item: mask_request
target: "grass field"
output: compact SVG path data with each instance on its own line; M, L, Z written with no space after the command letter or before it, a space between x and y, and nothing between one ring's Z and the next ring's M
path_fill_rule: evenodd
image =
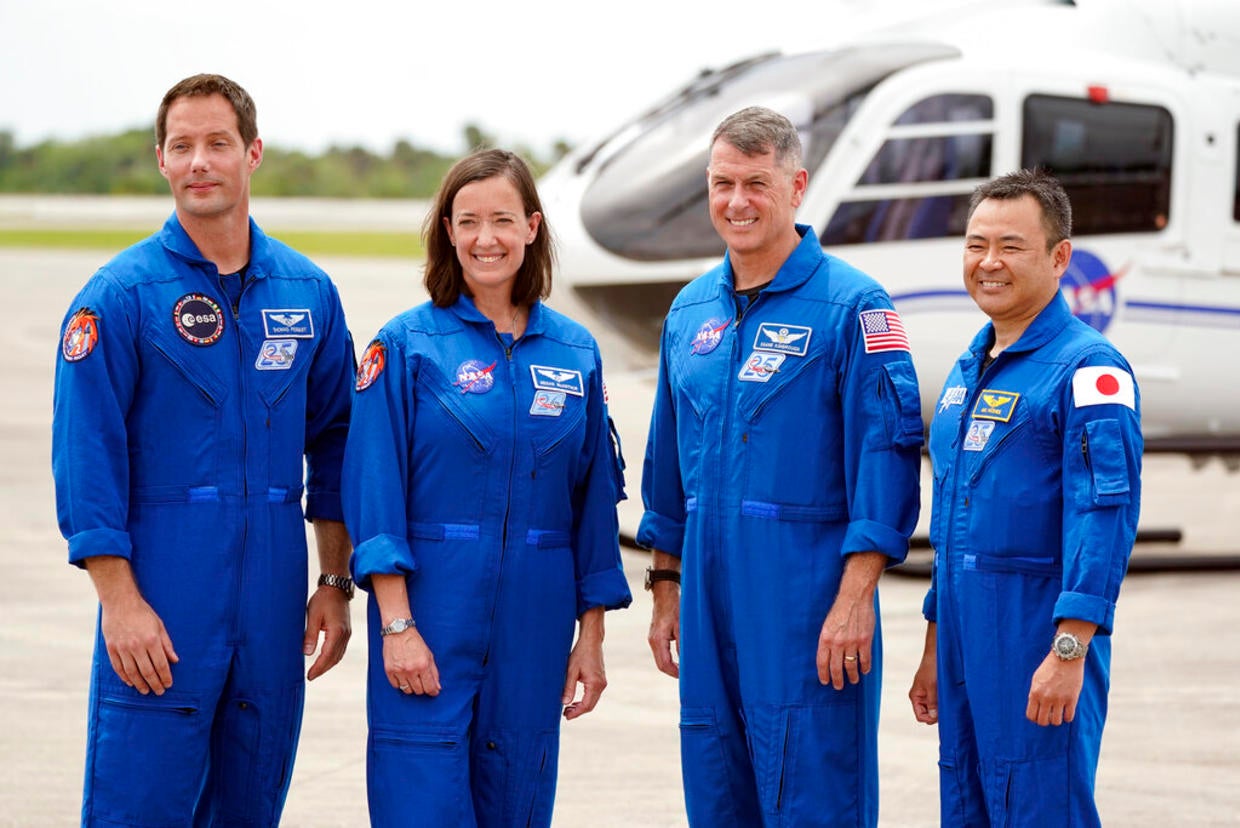
M423 252L420 238L414 233L377 232L277 231L271 234L308 256L346 256L400 258L422 258ZM26 229L0 228L0 247L44 248L53 249L97 249L109 251L118 251L150 235L152 230L52 228Z

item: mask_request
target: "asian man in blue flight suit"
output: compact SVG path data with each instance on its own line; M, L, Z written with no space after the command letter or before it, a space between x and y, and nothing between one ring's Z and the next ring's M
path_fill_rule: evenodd
M157 159L174 197L175 211L158 233L123 252L95 274L70 305L56 368L53 428L53 462L60 527L68 541L70 562L88 570L101 602L90 694L82 825L134 826L277 825L289 785L304 697L303 660L323 644L307 675L313 680L341 660L349 637L348 539L342 521L339 484L350 406L354 356L336 288L308 259L264 234L249 217L249 178L263 160L253 101L239 85L218 75L195 75L169 89L156 116ZM322 576L307 605L307 555L302 503L316 533Z
M711 220L728 249L723 263L682 289L663 324L659 377L643 475L644 506L637 542L654 551L647 582L655 603L649 640L658 669L680 679L682 771L689 822L694 826L876 825L878 812L877 737L882 654L876 585L885 566L903 560L918 513L920 448L924 440L917 386L904 327L879 283L824 252L812 228L794 223L807 183L797 131L786 117L754 106L727 117L712 136L707 177Z
M933 580L923 608L928 624L923 657L909 693L917 720L939 726L941 824L955 826L1099 826L1093 791L1109 687L1110 640L1118 594L1137 531L1142 450L1138 390L1127 361L1105 337L1072 315L1058 284L1071 259L1071 206L1060 182L1040 171L1018 171L982 185L973 193L965 239L964 282L971 297L990 318L948 376L929 431L935 490L930 533L935 553Z

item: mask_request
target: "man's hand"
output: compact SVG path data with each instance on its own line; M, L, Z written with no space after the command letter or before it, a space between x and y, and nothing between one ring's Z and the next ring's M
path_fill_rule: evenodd
M936 623L930 622L927 628L925 644L921 661L913 679L909 694L916 720L925 724L932 725L938 723L937 692L937 652Z
M607 685L602 652L604 607L593 607L582 616L578 638L569 656L566 680L562 696L563 716L570 721L593 710ZM577 683L582 684L582 698L575 701Z
M385 672L391 686L406 694L437 696L441 688L439 676L433 654L415 626L400 632L383 637L383 655Z
M661 672L674 678L679 678L679 626L680 586L672 581L658 581L653 584L651 590L653 601L652 619L647 638L657 667ZM680 569L680 561L673 556L656 550L653 554L653 565L655 569ZM673 642L676 646L675 656L673 652Z
M848 556L837 597L827 615L820 633L816 659L819 681L825 685L829 683L837 690L843 689L846 678L850 684L858 684L861 674L869 674L872 664L871 647L876 626L876 615L874 609L874 591L887 559L879 552L858 552Z
M1063 661L1053 653L1049 652L1033 675L1026 714L1027 719L1041 726L1052 725L1056 726L1073 721L1077 703L1083 684L1085 658Z
M351 633L351 620L347 596L342 590L329 586L321 586L312 594L307 605L306 622L303 644L304 655L308 657L314 654L321 632L322 646L318 656L307 672L307 679L312 680L325 673L343 659Z
M170 665L179 661L161 618L136 591L132 599L112 602L102 606L101 629L112 667L125 684L136 689L143 695L153 692L161 696L173 683Z

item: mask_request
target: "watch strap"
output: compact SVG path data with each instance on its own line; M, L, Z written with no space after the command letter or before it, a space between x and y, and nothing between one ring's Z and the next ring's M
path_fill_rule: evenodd
M317 583L318 587L327 586L341 590L345 593L347 600L351 600L354 596L355 586L351 577L332 574L321 574L318 579Z

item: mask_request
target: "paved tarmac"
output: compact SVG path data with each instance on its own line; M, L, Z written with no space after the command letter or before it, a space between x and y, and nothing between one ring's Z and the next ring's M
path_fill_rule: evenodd
M83 764L86 692L96 600L87 575L65 564L65 548L55 523L49 461L51 378L62 315L80 285L109 253L0 250L0 275L7 297L0 342L5 400L0 415L0 515L8 529L0 540L0 826L69 826L77 821ZM1240 573L1131 575L1123 587L1117 618L1110 711L1098 780L1100 808L1107 826L1235 826L1240 817ZM626 550L624 562L636 600L630 609L608 614L606 652L609 686L597 711L564 727L555 826L674 828L685 825L680 789L675 682L654 670L644 639L651 606L639 583L645 556ZM283 826L365 826L364 599L353 602L355 642L341 665L309 686L301 745ZM889 574L881 586L887 654L880 745L882 781L881 825L893 827L937 825L937 747L934 731L914 723L905 694L920 653L924 625L918 613L926 581ZM1240 474L1230 473L1215 459L1198 470L1178 458L1148 458L1143 528L1184 528L1184 543L1155 552L1236 553ZM323 259L338 282L359 348L388 317L421 299L420 275L410 261ZM629 495L621 518L630 531L636 522L640 467L651 380L648 370L611 373L607 381L629 460ZM615 341L602 335L607 364L632 365ZM552 303L578 313L564 290Z

